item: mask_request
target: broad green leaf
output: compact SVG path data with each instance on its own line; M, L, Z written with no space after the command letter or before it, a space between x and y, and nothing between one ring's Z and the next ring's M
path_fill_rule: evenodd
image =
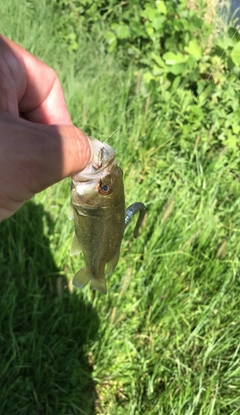
M167 8L165 2L161 0L157 0L156 2L157 10L161 12L162 14L166 15L167 13Z
M112 24L112 28L116 33L117 37L120 39L125 39L129 37L130 37L130 30L129 26L128 26L124 24Z
M232 124L232 129L234 133L235 134L239 135L240 130L240 126L237 124Z
M227 140L225 141L225 145L226 144L232 149L237 149L238 139L237 141L237 136L230 133L229 132Z
M194 116L196 119L201 120L205 117L204 116L202 109L197 105L191 105L191 107L190 114Z
M186 67L184 63L177 63L173 65L172 64L171 69L169 69L170 72L175 75L178 75L183 73Z
M185 51L191 55L193 55L196 59L200 59L202 56L202 50L198 43L196 39L192 39L189 43L189 45L184 48Z
M165 21L166 21L166 17L162 15L159 14L155 19L154 18L152 22L151 23L152 27L157 31L158 31L162 29L163 29Z
M165 68L166 66L164 62L160 56L153 52L152 51L151 56L152 58L157 64L158 65L161 67Z
M176 54L172 52L168 52L163 55L163 59L164 59L167 65L174 65L178 63L185 63L188 58L188 56L184 56L183 54L178 52Z
M166 69L166 65L165 68L161 68L157 65L156 64L152 66L152 72L155 77L157 77L161 74L165 72L167 72Z
M105 38L108 43L109 46L108 47L109 52L111 52L116 48L117 44L117 39L115 33L114 33L111 31L107 31L105 34Z
M177 89L181 81L181 76L179 75L178 77L177 75L172 83L172 90L173 90Z
M233 62L236 66L240 66L240 42L237 42L235 46L233 48L230 55Z
M139 14L143 17L151 21L155 18L157 11L156 9L151 7L152 6L148 4L145 6L145 10L144 10Z
M154 30L152 26L150 25L146 25L146 31L150 38L152 38L154 34Z
M225 52L229 47L233 47L235 43L233 39L231 38L226 37L222 38L216 39L216 46L217 46L223 50Z
M151 81L152 80L156 79L155 78L152 74L151 72L147 72L143 74L143 81L145 84L149 84Z

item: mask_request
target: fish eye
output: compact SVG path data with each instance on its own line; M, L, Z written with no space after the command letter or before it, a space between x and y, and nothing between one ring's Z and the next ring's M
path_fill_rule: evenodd
M110 185L106 184L102 185L101 183L99 187L99 192L104 195L107 195L111 193L112 189Z

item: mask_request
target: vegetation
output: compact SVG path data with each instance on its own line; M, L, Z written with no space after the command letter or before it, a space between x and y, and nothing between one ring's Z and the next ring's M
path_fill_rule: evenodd
M88 287L82 290L72 290L71 279L82 263L82 258L68 256L74 227L67 217L69 198L69 180L64 181L37 195L14 216L0 224L0 264L1 280L0 325L0 412L8 415L98 415L126 414L139 415L234 415L240 412L240 342L240 286L239 281L240 227L239 141L240 39L236 29L230 28L221 34L214 27L214 19L209 20L199 7L189 8L189 2L168 0L143 2L139 1L118 2L114 0L56 0L49 2L42 0L8 1L0 0L1 10L0 30L52 66L62 81L69 110L75 124L88 134L104 140L119 127L109 141L116 151L118 163L123 169L127 205L139 200L146 204L147 216L138 239L133 239L133 223L126 231L117 270L109 279L107 296L91 292Z

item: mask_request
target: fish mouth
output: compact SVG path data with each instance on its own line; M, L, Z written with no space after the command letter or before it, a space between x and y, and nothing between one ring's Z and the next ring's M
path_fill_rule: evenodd
M73 181L78 182L85 182L94 180L98 180L109 173L111 169L111 165L116 163L114 159L115 159L116 154L113 148L107 144L103 143L96 139L92 137L88 137L92 146L93 154L92 159L88 165L81 172L77 174L72 177Z
M95 191L97 191L98 185L98 180L85 180L87 181L76 182L74 189L79 197L90 194Z

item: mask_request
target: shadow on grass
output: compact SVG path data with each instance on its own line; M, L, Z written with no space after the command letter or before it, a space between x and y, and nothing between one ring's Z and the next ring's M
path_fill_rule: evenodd
M29 202L13 217L3 222L0 226L0 273L1 277L0 306L0 413L26 415L57 415L82 414L95 415L95 387L91 374L91 363L87 353L88 346L98 332L98 318L90 303L86 303L78 292L72 294L68 291L66 278L60 275L49 248L49 240L43 234L43 220L48 227L49 237L54 232L53 224L42 206Z

